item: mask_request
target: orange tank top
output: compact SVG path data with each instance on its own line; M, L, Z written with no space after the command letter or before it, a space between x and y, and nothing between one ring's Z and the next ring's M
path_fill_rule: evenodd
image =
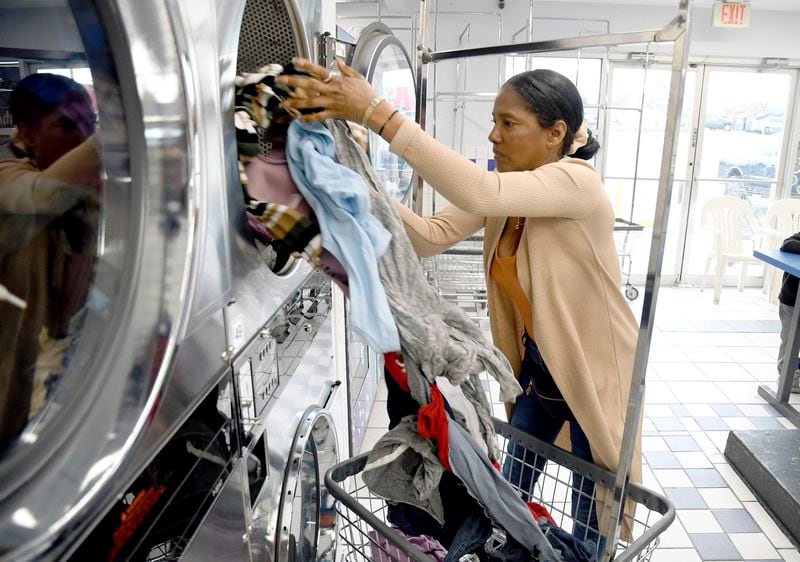
M509 296L520 312L522 316L525 329L528 335L531 339L535 339L532 320L532 307L520 284L516 269L516 255L501 258L495 250L495 255L490 267L490 276L505 293Z

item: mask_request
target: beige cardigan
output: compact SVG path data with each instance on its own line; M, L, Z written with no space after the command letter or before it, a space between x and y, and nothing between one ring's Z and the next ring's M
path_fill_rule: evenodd
M507 216L527 217L517 253L517 271L522 289L531 301L537 345L558 386L588 439L596 463L612 471L617 470L638 330L637 322L621 292L621 275L613 234L614 212L597 171L584 160L568 158L524 172L487 172L425 134L414 122L405 121L392 140L391 150L406 160L420 176L454 205L425 220L403 206L400 212L413 245L420 256L433 256L485 227L483 255L485 273L489 270ZM517 308L486 274L491 329L494 342L511 363L518 377L521 365L523 323ZM641 453L637 442L631 476L634 482L641 482Z

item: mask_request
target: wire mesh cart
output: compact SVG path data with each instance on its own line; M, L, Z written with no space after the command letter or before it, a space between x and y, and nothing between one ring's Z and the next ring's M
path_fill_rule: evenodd
M390 527L387 502L369 491L360 476L368 455L360 455L333 466L325 476L326 487L337 500L337 510L340 517L339 528L340 559L350 562L372 561L385 562L428 562L433 560ZM567 529L572 529L571 502L584 494L584 479L611 489L614 485L615 474L523 432L496 418L494 423L503 453L501 463L509 456L507 445L509 441L528 450L524 459L517 454L511 459L539 475L535 483L523 491L518 482L511 481L512 486L546 508L558 526ZM635 484L628 484L626 496L636 504L632 517L626 514L622 525L630 524L632 529L631 542L618 540L614 561L648 561L659 542L659 536L675 519L675 509L671 502L661 495ZM595 494L590 499L593 508L600 506ZM590 529L589 534L602 535L601 529ZM573 480L573 473L579 476Z
M428 280L437 290L444 297L459 304L470 317L480 317L482 312L484 317L487 303L487 295L482 260L483 236L471 236L443 253L426 259L423 263Z
M615 223L613 228L620 262L620 268L623 279L623 284L625 288L625 295L627 299L632 301L639 297L639 290L633 286L631 281L632 261L632 253L638 240L638 234L645 229L643 225L621 218L616 218Z

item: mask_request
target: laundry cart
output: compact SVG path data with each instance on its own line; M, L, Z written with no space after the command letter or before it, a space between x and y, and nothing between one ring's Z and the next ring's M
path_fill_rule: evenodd
M438 291L446 299L456 302L469 317L476 318L486 317L487 295L482 260L483 236L478 235L470 237L439 255L427 259L423 263L428 280Z
M597 559L603 562L650 560L658 545L659 537L675 519L675 508L667 498L630 481L644 400L646 374L675 169L675 159L687 65L690 12L690 0L677 0L678 14L661 29L576 37L435 51L427 48L427 4L420 1L417 82L420 92L417 102L416 118L424 130L426 125L427 102L431 97L426 90L431 67L440 62L487 56L566 52L571 53L586 48L608 48L623 45L646 45L649 54L650 45L671 42L671 72L660 168L652 228L652 241L643 298L643 305L617 466L613 472L580 459L565 451L522 432L499 420L494 420L502 457L507 456L509 441L529 450L526 465L540 476L531 489L523 489L511 480L511 486L545 508L557 526L567 532L572 530L572 504L586 498L601 509L594 532L606 539ZM416 546L417 542L390 528L389 507L384 499L367 488L362 477L368 456L362 455L337 464L326 473L325 485L337 502L339 521L339 557L350 562L371 561L425 561L433 559ZM484 281L481 271L481 239L466 241L424 264L430 280L446 297L462 302L479 300ZM616 230L623 239L627 273L626 286L631 290L630 263L634 238L644 228L632 221L618 221ZM424 183L419 181L412 199L412 209L421 216L424 208ZM483 548L489 550L507 540L504 530L496 529ZM587 480L597 484L591 497L583 491ZM638 291L630 290L627 298L637 298Z
M371 493L360 476L368 459L365 453L336 465L327 472L325 482L330 494L338 500L340 551L347 562L428 562L432 559L389 526L387 504L383 499ZM523 490L512 480L512 486L546 508L557 525L568 530L572 528L570 509L572 498L584 493L580 490L586 479L610 489L614 484L615 474L523 432L494 417L494 423L503 457L500 461L501 466L505 460L508 440L529 450L523 464L539 475L532 488ZM623 527L631 526L630 540L621 540L617 543L615 561L648 561L659 542L659 536L675 519L675 509L671 502L661 495L632 483L627 488L628 499L635 503L633 514L624 516ZM487 544L490 549L493 542L502 543L505 537L496 533ZM577 488L573 484L573 472L581 476ZM537 466L541 459L547 460L542 471ZM589 529L589 533L603 534L600 529ZM522 463L516 456L513 461Z
M638 298L639 290L633 286L631 281L632 261L632 254L638 240L638 234L644 230L643 225L621 218L616 218L614 226L614 235L620 262L620 268L625 289L625 295L627 299L632 301Z

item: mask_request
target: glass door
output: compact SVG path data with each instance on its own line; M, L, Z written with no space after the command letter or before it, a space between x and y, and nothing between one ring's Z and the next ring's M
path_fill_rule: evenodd
M747 202L759 223L763 223L769 203L787 194L781 167L790 96L795 82L794 71L761 72L756 69L713 67L703 67L701 94L697 108L697 124L694 130L695 150L688 168L691 179L690 209L686 222L686 238L681 274L681 281L692 283L700 282L713 241L713 233L701 224L702 208L709 200L721 196L730 196ZM760 244L759 232L746 225L741 225L747 252ZM762 267L750 267L745 281L751 286L762 283ZM725 282L730 285L736 281L742 265L732 264L726 273Z
M63 559L100 513L115 506L125 479L155 435L142 438L143 431L160 431L166 386L184 333L186 303L193 293L197 203L195 176L203 168L195 167L189 100L183 81L184 64L164 1L96 2L89 0L49 0L45 2L2 2L0 22L0 155L0 441L0 559ZM116 558L108 553L117 546L108 534L109 541L91 558Z
M339 461L335 428L330 413L315 405L307 409L295 435L283 480L278 519L278 552L275 559L285 561L333 562L336 558L337 532L336 501L324 485L324 474Z
M703 205L711 198L726 195L746 201L762 226L770 203L777 198L800 196L800 146L789 147L784 139L789 129L792 93L795 89L796 71L692 65L687 72L662 273L662 282L700 283L713 240L712 232L700 224ZM610 74L605 148L600 166L616 216L643 225L645 230L637 234L617 233L623 276L639 284L646 272L661 162L670 68L653 63L612 62ZM748 252L761 242L758 231L749 228L744 234ZM762 268L751 267L745 280L749 286L762 283ZM732 264L726 274L725 283L731 284L738 280L740 264ZM792 151L788 163L790 170L781 165L786 151Z
M666 122L670 74L670 67L658 63L612 63L609 84L609 102L602 168L604 183L617 217L644 226L641 232L615 232L622 265L623 280L631 278L634 283L642 282L647 271ZM687 169L691 136L692 112L697 80L697 73L691 69L687 72L683 108L680 124L677 157L665 250L662 268L662 281L666 283L675 282L679 272L682 249L682 219L685 213L688 194Z

